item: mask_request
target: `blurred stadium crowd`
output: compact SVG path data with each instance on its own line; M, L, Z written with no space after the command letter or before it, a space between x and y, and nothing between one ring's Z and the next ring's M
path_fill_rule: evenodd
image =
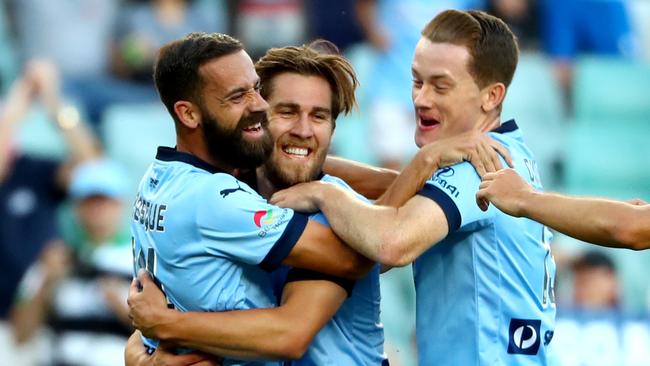
M574 194L650 200L650 1L642 0L85 0L0 0L0 268L0 365L122 365L122 350L130 331L125 302L132 269L128 216L136 185L159 145L174 146L173 126L152 85L151 70L159 46L193 31L225 32L241 39L252 57L259 57L270 47L304 43L317 37L335 42L355 66L361 82L358 111L338 123L332 154L397 169L414 153L410 63L421 27L443 8L483 9L504 19L518 36L522 53L503 113L504 119L516 118L535 154L546 189ZM565 365L650 365L650 253L598 248L557 235L553 248L558 266L558 325L554 342ZM410 267L387 272L382 279L382 308L389 356L393 365L413 365L414 297Z

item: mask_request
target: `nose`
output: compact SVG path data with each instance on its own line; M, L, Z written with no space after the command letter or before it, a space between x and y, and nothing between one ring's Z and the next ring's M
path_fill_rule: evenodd
M311 122L309 121L309 117L307 113L300 113L299 117L294 124L291 130L291 134L298 137L305 139L309 138L313 136L313 128Z
M413 98L414 106L418 109L422 108L423 109L427 109L433 106L434 99L433 97L434 93L432 87L425 83L420 89L413 89L413 93L412 98Z
M268 108L269 106L266 100L262 97L258 91L253 92L253 99L251 103L249 104L249 108L251 112L265 112Z

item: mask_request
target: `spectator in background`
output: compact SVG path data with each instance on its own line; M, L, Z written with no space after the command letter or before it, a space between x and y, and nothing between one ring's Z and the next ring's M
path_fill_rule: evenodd
M486 11L504 20L510 27L517 37L522 51L539 48L539 26L538 19L539 15L538 6L538 0L488 0Z
M305 3L306 11L309 27L310 38L321 38L333 42L343 53L352 45L362 42L364 39L355 12L355 4L356 0L339 0L335 1L327 0L307 0Z
M618 280L615 267L613 262L606 254L596 251L587 251L581 256L577 258L573 264L573 274L574 278L573 283L574 292L573 303L575 307L587 310L610 310L618 307L619 303L619 289Z
M218 1L182 0L131 0L122 7L119 13L113 44L113 55L112 64L114 73L120 78L141 84L153 90L153 83L152 74L153 64L159 48L166 43L195 31L212 32L224 32L226 27L225 20L225 10Z
M38 262L31 267L21 284L11 316L18 343L28 341L44 323L53 331L51 359L54 365L104 365L121 363L123 346L131 332L126 299L132 275L132 259L129 235L123 224L124 211L122 201L128 189L124 172L112 162L105 160L97 160L80 165L74 170L70 189L75 215L75 222L65 245L61 243L47 248L42 254Z
M305 8L302 0L231 0L230 4L234 21L233 27L235 36L242 41L253 60L263 56L268 48L303 44L307 37L307 30Z
M634 38L627 8L628 0L541 0L540 18L544 51L554 60L556 75L565 92L568 110L572 110L570 96L573 72L572 68L575 57L580 54L590 54L614 56L630 56L635 53Z
M72 167L76 164L99 156L100 152L97 142L79 120L79 115L74 109L64 108L60 99L58 77L57 72L53 65L42 61L33 61L26 65L25 72L14 83L0 110L0 268L4 269L0 281L0 326L6 327L6 322L18 284L25 271L38 255L47 243L56 241L59 237L56 224L56 209L65 197ZM38 96L63 136L70 150L70 157L66 163L22 155L12 147L14 137L31 104ZM14 347L9 344L0 344L1 354L9 354Z
M369 100L369 120L371 124L371 145L383 167L400 170L402 163L416 152L413 142L415 116L413 109L410 90L404 86L412 84L411 65L414 49L420 37L420 31L428 21L441 11L449 8L460 9L478 9L484 6L483 0L443 0L439 1L423 0L356 0L356 11L358 20L366 39L377 52L377 60L374 69L373 78L369 84L365 86Z
M100 113L97 109L105 89L113 87L104 82L109 72L110 50L110 41L121 0L62 0L58 1L42 0L9 0L10 10L9 17L13 19L18 39L17 48L23 60L38 58L50 59L60 71L65 94L79 102L85 109L91 122L98 123Z

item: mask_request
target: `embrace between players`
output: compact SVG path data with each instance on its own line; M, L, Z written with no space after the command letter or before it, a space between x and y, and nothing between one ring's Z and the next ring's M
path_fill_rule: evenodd
M130 338L126 351L127 365L386 365L379 315L379 271L413 263L416 291L416 328L419 365L541 365L553 359L549 347L555 327L555 265L549 248L550 232L539 222L509 216L509 198L500 187L517 187L522 192L542 190L533 159L514 120L500 121L501 107L517 64L518 49L514 35L502 21L483 12L450 10L440 13L425 27L414 53L412 95L417 118L415 141L420 150L401 174L326 156L338 114L353 110L357 81L351 65L324 40L307 46L271 49L255 65L237 40L222 34L193 33L162 48L153 73L159 94L174 120L177 137L176 148L161 147L139 186L133 223L134 269L138 274L129 294L130 315L138 331ZM505 163L513 168L495 174ZM505 211L487 206L489 199Z

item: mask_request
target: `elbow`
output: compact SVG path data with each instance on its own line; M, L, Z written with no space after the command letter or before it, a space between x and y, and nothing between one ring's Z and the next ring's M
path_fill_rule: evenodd
M390 236L385 238L379 243L378 252L378 259L381 264L392 267L402 267L412 263L415 258L409 250L407 245L403 242L403 238L398 235Z
M614 240L622 247L637 251L638 251L650 248L650 238L644 237L643 233L647 230L642 227L636 220L631 220L622 224L614 233Z
M275 343L276 347L271 356L276 359L289 360L297 360L303 357L309 346L314 335L310 335L299 329L294 329L278 337Z
M361 254L354 252L350 257L341 264L343 268L342 269L341 277L349 279L357 280L364 277L372 267L375 263Z

